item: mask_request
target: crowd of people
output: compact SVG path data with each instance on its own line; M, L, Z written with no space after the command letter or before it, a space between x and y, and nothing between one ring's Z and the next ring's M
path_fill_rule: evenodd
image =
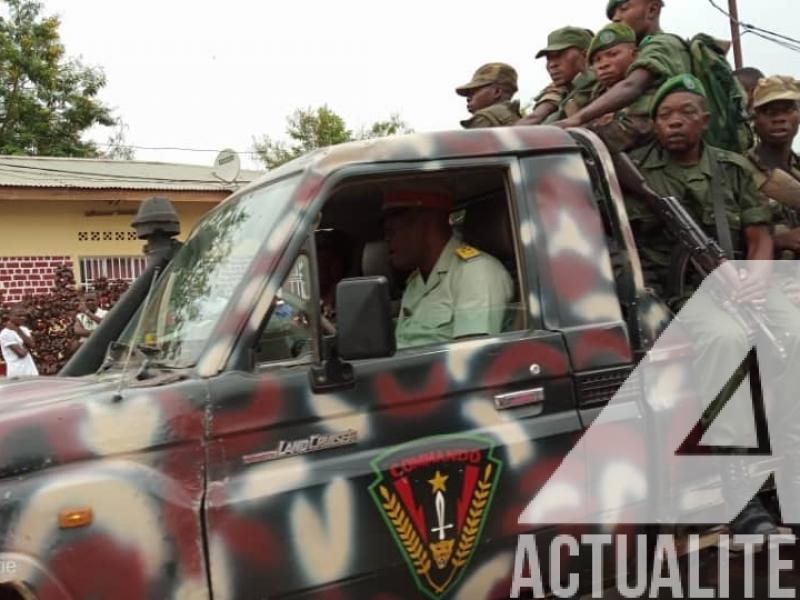
M11 306L5 319L5 323L0 330L0 354L3 360L7 377L22 377L39 375L39 369L32 353L36 346L35 337L28 325L29 314L24 303L20 302ZM72 328L78 345L83 344L90 335L99 325L108 312L99 306L98 297L95 292L87 291L81 295Z

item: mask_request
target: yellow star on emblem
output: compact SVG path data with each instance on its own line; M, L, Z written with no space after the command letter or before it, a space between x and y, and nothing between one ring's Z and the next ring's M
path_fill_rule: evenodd
M446 475L443 475L437 470L435 475L432 479L427 481L432 485L432 492L435 493L438 491L446 492L446 482L450 477Z

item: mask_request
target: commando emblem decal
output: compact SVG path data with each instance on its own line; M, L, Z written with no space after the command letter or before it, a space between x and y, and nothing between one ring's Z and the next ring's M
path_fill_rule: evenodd
M494 443L484 437L455 435L426 438L391 449L371 463L378 476L369 489L414 577L418 587L430 598L437 600L456 584L463 574L479 541L487 517L502 465L493 455Z

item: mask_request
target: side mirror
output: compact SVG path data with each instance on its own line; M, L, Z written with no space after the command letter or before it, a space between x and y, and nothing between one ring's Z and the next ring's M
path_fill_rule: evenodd
M395 343L394 326L391 317L389 283L384 275L346 279L338 283L336 293L338 354L344 360L352 360L387 357L394 355L396 348Z

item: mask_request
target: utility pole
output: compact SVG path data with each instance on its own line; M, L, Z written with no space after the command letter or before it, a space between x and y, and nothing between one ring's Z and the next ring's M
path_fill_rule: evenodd
M736 0L729 0L729 9L730 23L734 53L734 58L735 68L739 69L743 67L742 51L737 3Z

